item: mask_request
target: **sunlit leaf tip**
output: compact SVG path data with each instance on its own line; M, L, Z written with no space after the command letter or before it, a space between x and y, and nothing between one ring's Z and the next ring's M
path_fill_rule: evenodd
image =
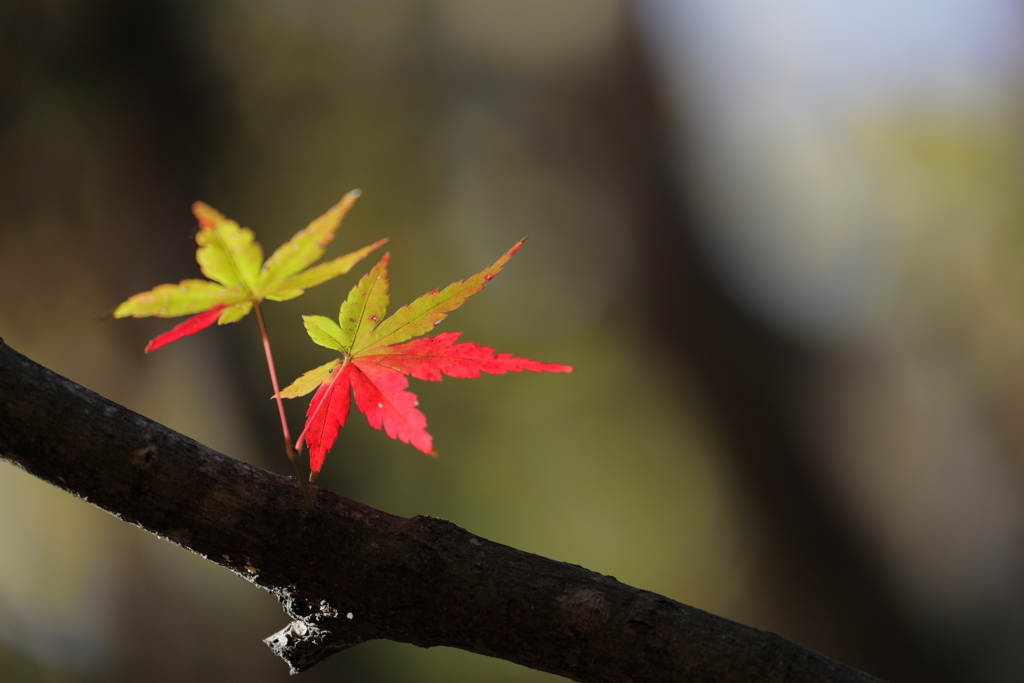
M210 326L218 320L225 306L219 305L209 310L192 317L177 325L167 332L157 336L147 344L144 352L149 353L179 339L196 333Z
M201 229L213 229L218 222L223 222L227 220L225 216L211 206L201 201L195 201L192 206L192 212L198 221Z

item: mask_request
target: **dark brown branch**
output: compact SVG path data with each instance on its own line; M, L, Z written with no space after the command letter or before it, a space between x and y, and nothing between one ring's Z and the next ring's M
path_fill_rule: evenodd
M18 354L0 340L0 457L73 494L227 568L278 596L293 622L266 643L298 673L329 655L371 639L383 638L427 647L445 645L500 658L581 681L811 681L864 682L880 680L799 646L776 635L738 624L572 565L560 563L479 538L446 521L429 517L399 518L360 504L313 485L310 490L318 512L307 515L296 481L229 458L79 386Z

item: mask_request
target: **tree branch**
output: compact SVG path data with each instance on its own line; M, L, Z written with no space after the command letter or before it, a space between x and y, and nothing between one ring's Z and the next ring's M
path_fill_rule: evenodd
M425 647L444 645L499 658L580 681L791 681L867 682L880 680L799 646L776 635L738 624L572 565L550 560L482 539L446 521L428 517L401 518L364 506L317 486L309 487L317 512L308 514L296 481L232 459L110 401L23 357L0 340L0 458L127 521L203 556L277 595L293 623L265 641L297 674L329 655L371 639L383 638Z

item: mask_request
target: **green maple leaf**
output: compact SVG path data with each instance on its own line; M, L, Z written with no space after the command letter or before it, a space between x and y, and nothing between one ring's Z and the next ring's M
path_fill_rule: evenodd
M192 209L201 226L195 238L199 246L196 257L203 273L210 280L188 279L175 284L164 284L131 297L116 308L114 317L176 317L188 315L192 317L150 341L146 348L147 353L176 340L195 333L217 322L222 325L240 320L264 300L283 301L300 296L307 289L345 273L388 240L381 240L356 251L315 266L309 267L322 256L344 217L359 195L359 191L353 191L281 246L264 262L262 248L251 230L227 218L205 203L196 202Z

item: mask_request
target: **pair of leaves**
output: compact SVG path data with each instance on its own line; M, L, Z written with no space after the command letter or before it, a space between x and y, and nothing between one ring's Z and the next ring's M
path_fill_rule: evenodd
M314 342L339 352L339 358L308 372L278 394L278 398L293 398L316 391L308 409L306 426L295 447L310 446L311 481L316 478L350 411L352 398L371 426L428 454L437 455L415 395L408 391L406 375L437 382L445 375L472 379L484 373L501 374L511 371L570 372L572 367L519 358L473 343L457 343L460 332L408 341L433 329L451 312L484 288L521 246L522 240L488 268L467 279L426 294L384 320L389 302L388 253L352 290L341 308L337 323L324 316L303 316L306 328ZM243 228L200 201L192 209L199 222L197 260L207 280L193 279L159 286L130 298L115 309L113 317L192 317L151 341L146 348L148 352L213 325L237 322L265 300L283 301L295 298L307 289L347 272L386 240L310 268L322 255L359 193L354 191L279 248L264 262L262 248L249 228ZM268 360L275 389L277 385L268 345Z
M417 408L418 398L407 390L406 374L423 380L440 381L443 375L474 379L483 373L503 374L509 371L570 372L572 367L519 358L471 342L456 343L461 334L456 332L408 341L433 329L452 311L486 286L521 246L522 240L491 266L467 279L423 295L384 320L389 303L388 254L354 287L341 307L337 323L323 315L304 316L305 326L313 342L339 352L341 357L308 372L280 392L282 397L295 398L316 390L307 412L307 422L298 446L304 442L310 449L311 481L315 479L349 414L353 395L357 406L371 426L434 456L432 436L426 431L426 418Z
M281 246L264 262L264 254L251 229L241 227L201 201L193 204L193 212L199 222L197 260L203 273L210 280L190 279L174 284L164 284L131 297L116 308L113 317L174 317L197 314L149 342L146 348L147 353L183 337L199 332L217 322L221 325L238 321L264 300L283 301L300 296L305 290L348 272L360 261L387 240L382 240L356 251L312 267L308 267L320 258L333 238L342 220L359 196L359 191L351 191L334 206Z

